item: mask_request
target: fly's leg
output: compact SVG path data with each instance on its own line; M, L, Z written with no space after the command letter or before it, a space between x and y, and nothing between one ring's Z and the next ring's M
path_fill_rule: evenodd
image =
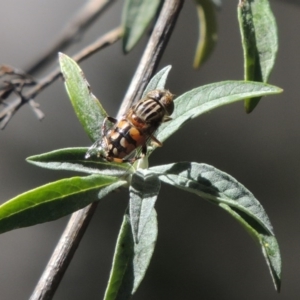
M170 121L173 119L171 117L167 116L165 116L162 121L163 123L166 122Z
M157 138L152 135L150 135L151 143L152 145L158 147L162 147L162 142L160 142Z
M133 163L137 160L145 157L147 153L147 146L148 145L144 144L141 149L141 155L135 157L131 159L128 160L130 161L128 162Z

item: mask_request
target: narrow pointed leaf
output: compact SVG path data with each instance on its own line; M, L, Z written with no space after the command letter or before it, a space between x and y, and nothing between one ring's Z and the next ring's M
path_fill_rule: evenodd
M91 203L100 199L99 192L101 197L122 185L126 184L126 182L113 177L94 175L85 177L75 177L61 180L47 184L21 194L14 198L6 202L0 206L0 233L18 228L30 226L40 223L51 221L72 213L86 206Z
M248 216L224 203L220 203L219 206L225 210L239 222L250 234L254 239L254 240L258 241L262 248L263 254L269 268L270 272L275 288L278 292L280 291L281 281L281 258L279 248L279 246L275 237L264 230L259 224L252 221L248 217Z
M245 80L267 82L272 69L273 69L278 48L278 41L276 21L270 7L268 0L246 0L240 2L238 6L238 16L239 24L242 40L242 44L244 56L244 76ZM257 97L255 98L251 98L245 99L245 106L246 112L250 113L258 103L261 97Z
M143 230L143 234L140 236L139 243L135 244L134 251L134 257L133 261L134 271L134 281L132 293L133 294L135 293L143 279L145 275L151 259L155 248L157 237L158 232L157 215L155 209L152 209L150 216L148 217Z
M102 106L99 101L92 93L89 85L82 71L75 61L66 55L59 52L59 58L61 70L64 78L65 84L66 89L76 114L84 129L92 141L97 141L100 137L100 127L103 121L107 114Z
M164 68L157 73L152 78L148 84L144 92L143 93L143 97L145 97L148 92L157 89L163 89L165 88L165 84L169 73L172 67L172 66L169 65Z
M244 212L250 216L263 226L269 233L273 234L273 230L268 217L262 206L250 191L249 191L241 184L229 175L209 165L192 162L180 162L177 163L154 167L150 168L149 171L156 172L160 179L164 182L168 183L177 187L194 193L204 198L217 204L220 203L224 203L228 205Z
M215 4L210 0L195 0L196 4L199 26L199 36L193 66L194 68L198 68L211 54L215 46L217 39L217 24L216 17Z
M194 193L207 200L220 206L237 219L255 239L259 241L263 248L263 252L271 272L276 288L279 289L280 284L281 262L279 248L275 239L272 226L268 217L262 206L250 191L229 175L211 166L204 164L200 164L192 162L182 162L173 164L155 167L148 169L152 172L156 172L160 179L164 182L190 192Z
M109 281L105 293L104 300L130 299L131 294L134 280L133 267L132 263L134 255L134 245L131 228L129 215L125 214L121 227L118 238L115 251Z
M187 92L175 99L175 109L171 121L164 123L159 127L157 135L158 140L164 141L175 132L184 124L188 121L208 111L224 105L230 104L248 97L265 96L282 92L282 89L278 88L278 87L262 83L239 81L225 81L223 82L215 83L199 87Z
M88 148L65 148L38 155L35 155L27 158L27 161L32 164L45 168L56 170L66 170L71 171L82 172L92 174L97 174L106 175L110 176L117 177L128 175L134 171L131 165L127 163L119 163L107 162L106 160L96 157L92 157L88 159L85 159L85 155Z
M123 11L123 25L124 29L123 44L123 51L126 53L130 51L137 43L140 39L147 28L149 24L154 17L160 4L160 0L125 0Z
M160 189L160 182L156 174L151 173L146 170L139 169L137 172L132 175L132 179L130 189L130 205L129 207L131 224L133 232L133 236L135 243L138 243L140 239L146 224L147 224L150 217Z
M155 210L153 209L144 230L144 232L138 244L134 243L129 215L125 214L119 235L115 251L112 268L108 284L104 298L106 300L117 300L130 299L132 294L134 294L145 275L153 253L157 237L157 219Z

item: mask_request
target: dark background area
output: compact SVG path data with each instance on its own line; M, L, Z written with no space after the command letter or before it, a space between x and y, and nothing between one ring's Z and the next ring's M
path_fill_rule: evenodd
M283 299L298 299L300 292L300 204L299 172L300 134L299 116L300 38L300 6L291 1L271 1L279 32L279 54L269 83L282 87L285 91L281 95L266 97L251 115L246 115L241 102L212 111L189 123L167 141L151 158L151 165L187 160L206 163L230 174L247 187L263 205L270 218L280 245L283 262L282 291L280 297L276 293L260 249L239 224L223 211L198 197L163 185L156 207L158 213L159 233L156 249L147 274L134 299ZM42 122L38 122L28 105L18 112L4 131L0 132L0 203L28 190L51 181L71 176L69 172L59 172L38 168L25 162L26 157L60 148L76 146L89 146L90 142L75 116L60 79L36 97L46 117ZM166 87L178 95L197 86L219 81L243 78L242 52L236 14L237 1L225 1L218 16L219 40L211 59L198 71L191 69L198 31L197 17L192 1L186 1L166 51L160 64L159 69L169 64L173 66ZM103 199L57 292L54 299L102 299L107 282L117 235L128 200L127 191L120 191ZM63 26L84 2L79 0L65 1L11 0L1 2L0 35L1 46L0 61L25 70L52 42ZM48 260L69 218L67 217L56 221L6 233L0 236L0 299L28 299ZM94 93L99 98L110 115L115 115L147 42L145 37L134 50L126 56L122 54L120 42L100 52L81 64ZM122 1L118 1L88 31L77 43L65 52L70 55L75 53L104 33L119 25L122 6ZM53 65L36 77L44 76L52 69Z

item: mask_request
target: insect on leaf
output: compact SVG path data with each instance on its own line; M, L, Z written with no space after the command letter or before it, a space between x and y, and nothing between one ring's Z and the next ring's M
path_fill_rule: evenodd
M61 70L64 78L65 84L66 89L76 114L84 129L92 141L97 141L100 137L100 124L102 124L104 119L107 115L107 114L102 106L99 101L91 92L89 85L82 71L75 61L63 53L59 53L59 58Z
M240 30L241 34L244 57L244 79L250 81L258 81L266 83L273 68L278 48L278 39L276 22L268 0L240 0L238 7L238 17ZM251 112L259 102L260 97L253 98L249 98L245 99L245 108L247 113Z

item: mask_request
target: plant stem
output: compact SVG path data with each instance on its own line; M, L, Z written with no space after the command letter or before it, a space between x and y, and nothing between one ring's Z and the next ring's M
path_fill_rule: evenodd
M134 103L140 99L145 88L154 73L157 66L163 53L176 22L178 16L183 4L184 0L178 0L176 1L165 1L158 19L155 25L151 36L141 59L134 76L128 89L119 111L118 116L120 116L129 109L132 105Z
M52 298L58 286L63 275L69 264L74 253L93 214L98 203L96 202L73 214L65 230L62 235L54 252L30 299L31 300L43 300ZM132 82L124 100L126 102L120 108L119 115L130 106L135 98L140 96L143 90L150 79L168 41L168 39L176 22L179 13L183 4L183 0L166 0L156 24L151 35L149 42L145 50Z
M79 211L73 213L64 232L63 232L61 237L50 259L46 268L43 273L30 298L30 300L41 300L52 299L53 296L76 250L91 219L91 218L95 211L98 203L95 202L90 205Z
M105 10L109 5L113 3L113 0L88 0L79 10L74 16L61 31L59 35L56 39L52 46L48 47L47 49L31 66L26 69L26 73L31 74L38 71L41 67L45 67L46 64L57 57L57 52L62 51L74 41L78 40L83 31L89 27Z
M123 33L122 27L117 27L104 35L91 44L86 47L72 57L76 62L80 62L100 50L114 43L120 39ZM27 99L35 98L37 94L49 85L53 83L61 74L60 68L58 66L57 68L41 80L38 85L31 89L26 95Z
M37 95L39 93L51 84L60 77L61 73L60 68L58 67L42 79L22 97L23 102L19 99L15 100L3 109L0 112L0 119L4 118L0 124L0 129L4 129L12 117L22 106L28 102L32 107L36 113L38 112L35 107L37 104L33 100ZM123 33L122 27L117 27L104 35L91 44L86 47L77 54L72 57L77 63L87 58L96 52L114 43L120 39Z

